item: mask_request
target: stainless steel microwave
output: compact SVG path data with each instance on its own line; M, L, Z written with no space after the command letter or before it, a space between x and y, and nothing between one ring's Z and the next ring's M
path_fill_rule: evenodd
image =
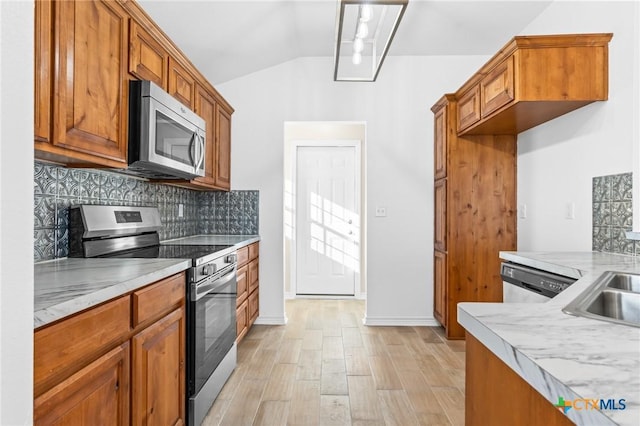
M143 177L157 179L189 179L205 175L206 124L203 119L153 82L149 81L131 81L129 97L129 121L128 168L123 172Z

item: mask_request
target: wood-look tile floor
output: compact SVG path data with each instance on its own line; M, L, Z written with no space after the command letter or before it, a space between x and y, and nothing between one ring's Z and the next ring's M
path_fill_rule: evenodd
M238 365L202 424L209 426L214 425L327 425L464 425L464 341L446 341L440 327L368 327L363 325L364 302L356 300L295 299L286 301L287 326L254 326L238 347Z

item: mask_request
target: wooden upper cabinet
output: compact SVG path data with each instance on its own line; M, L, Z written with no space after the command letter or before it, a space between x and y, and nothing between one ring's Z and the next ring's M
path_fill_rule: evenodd
M480 103L481 117L485 117L505 105L514 100L513 57L511 56L497 66L485 77L480 81L481 105Z
M51 135L51 76L52 54L52 2L47 0L44 0L35 2L35 51L34 62L35 66L34 93L35 97L34 108L34 127L35 131L34 140L49 143Z
M195 88L195 78L172 57L169 57L168 90L169 93L192 110L194 108Z
M611 33L596 34L576 34L533 36L516 36L508 43L456 92L458 103L458 131L459 135L502 134L514 135L593 102L606 100L608 96L608 44L612 37Z
M55 2L54 45L57 69L55 69L53 112L54 121L52 142L56 146L80 153L90 154L92 162L100 165L126 167L128 84L127 72L128 42L128 15L118 2L95 0L91 1L65 1Z
M166 90L168 82L168 67L169 56L166 50L162 47L160 43L156 40L135 21L131 19L129 42L129 72L140 80L150 80Z
M480 120L480 85L474 85L465 93L460 96L457 105L458 127L458 133L466 129Z
M205 157L205 177L196 178L195 181L200 182L206 185L215 186L216 149L215 142L216 116L216 100L201 86L196 84L195 100L194 111L205 120L206 126Z
M215 179L217 187L228 190L230 189L231 171L231 114L218 103L216 117L216 175Z

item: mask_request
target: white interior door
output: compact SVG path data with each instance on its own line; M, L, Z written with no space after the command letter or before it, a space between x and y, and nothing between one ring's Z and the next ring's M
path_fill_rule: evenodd
M356 274L359 273L359 217L356 196L356 148L352 146L298 146L296 162L297 175L296 180L297 193L296 202L296 293L303 295L354 295Z

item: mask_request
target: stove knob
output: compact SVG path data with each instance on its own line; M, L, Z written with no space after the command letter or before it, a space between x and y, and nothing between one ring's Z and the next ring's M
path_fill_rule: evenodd
M232 263L236 262L236 254L230 254L232 255L228 255L226 259L226 263Z
M208 264L203 267L203 274L206 275L211 275L215 273L215 265Z

